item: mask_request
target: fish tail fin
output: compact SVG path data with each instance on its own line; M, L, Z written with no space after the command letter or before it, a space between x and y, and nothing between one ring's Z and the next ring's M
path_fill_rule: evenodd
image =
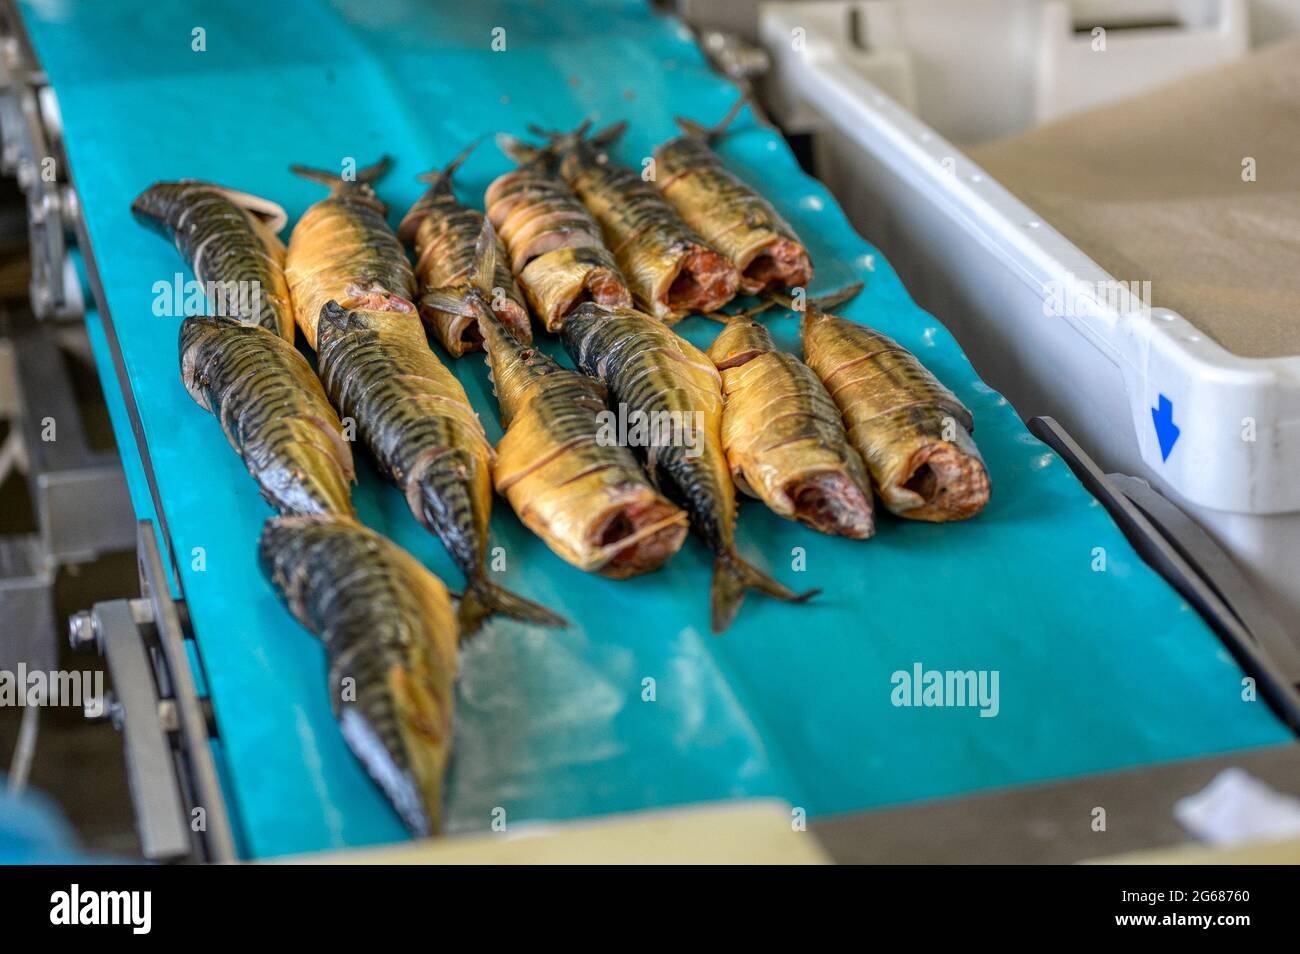
M547 140L546 145L538 148L558 156L576 148L580 145L591 149L598 153L603 153L624 135L629 125L625 120L613 123L588 136L592 125L592 121L589 117L573 130L567 131L547 129L532 123L527 128L531 134Z
M494 139L498 147L506 156L518 164L523 165L535 161L548 152L546 147L533 145L525 142L517 137L504 132L499 132Z
M467 275L471 287L476 290L486 303L490 303L493 297L493 283L497 268L497 242L495 232L490 220L485 216L475 245L474 256Z
M627 121L619 121L603 128L591 136L589 142L599 150L607 149L623 137L628 127Z
M383 155L374 163L356 171L356 181L367 184L371 184L382 178L392 166L391 156Z
M749 100L748 94L743 93L718 123L711 127L682 116L675 117L675 121L682 130L688 135L697 137L711 144L720 139L734 120L739 116L743 108Z
M815 298L807 298L800 304L790 295L774 290L764 291L764 297L769 303L778 305L790 311L801 312L805 320L811 315L828 312L832 309L849 301L862 291L865 286L864 282L858 281L826 295Z
M418 181L424 182L436 186L444 183L449 185L454 174L482 141L482 137L478 137L471 142L454 158L440 169L435 168L420 174L416 177Z
M567 619L539 604L531 601L485 579L469 581L461 598L458 610L461 638L466 639L478 631L486 620L494 615L501 615L530 624L554 628L566 628L570 625Z
M586 118L575 128L567 131L549 129L536 124L528 124L527 129L529 133L547 140L553 147L563 143L563 146L570 146L585 139L594 121L590 118Z
M358 169L352 177L346 178L341 174L296 164L289 167L292 173L306 179L328 187L336 193L360 185L369 185L383 177L391 166L393 160L385 154L376 162L368 166Z
M703 316L725 323L751 319L781 304L769 295L765 300L747 308L731 313L721 311L705 314Z
M529 132L548 140L544 145L535 145L527 143L507 133L498 133L496 140L498 147L510 158L520 165L538 162L551 162L585 138L592 124L591 119L586 119L575 129L567 132L546 129L534 124L528 126Z
M827 311L851 300L862 291L865 286L864 282L858 281L828 294L808 301L808 305L818 310Z
M719 554L715 559L713 580L711 590L711 624L714 633L721 633L731 625L748 589L754 589L781 601L798 603L806 601L819 593L821 589L813 589L798 594L743 559L735 552Z

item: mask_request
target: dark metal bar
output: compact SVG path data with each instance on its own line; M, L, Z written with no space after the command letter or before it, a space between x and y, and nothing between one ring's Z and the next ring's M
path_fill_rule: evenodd
M149 521L140 521L138 525L138 548L142 594L152 607L153 620L164 659L177 719L177 730L192 784L195 807L201 808L205 815L206 832L203 838L209 861L226 863L236 861L233 836L209 740L208 720L200 700L186 649L180 614L171 596L153 528Z
M1293 731L1300 734L1300 693L1237 615L1198 571L1164 536L1149 517L1118 490L1082 449L1056 421L1049 417L1037 417L1028 422L1029 430L1059 454L1083 484L1105 507L1140 556L1163 576L1205 619L1247 674L1256 680L1260 695Z
M153 667L129 600L115 600L94 606L94 629L112 681L113 698L103 702L112 709L114 722L122 731L127 774L143 856L159 862L187 858L193 849L184 801L176 780L169 738L159 716L160 701L154 679Z
M171 598L153 527L147 520L137 525L141 598L96 604L92 611L75 614L70 621L70 638L75 649L96 645L107 660L114 690L113 698L103 700L115 726L123 731L126 762L139 833L145 856L153 860L195 860L223 863L237 860L232 830L210 741L214 734L210 711L199 696L187 649L182 610Z

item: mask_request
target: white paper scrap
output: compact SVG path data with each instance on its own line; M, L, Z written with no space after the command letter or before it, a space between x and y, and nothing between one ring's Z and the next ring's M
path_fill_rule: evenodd
M1300 799L1276 791L1241 769L1231 768L1223 771L1202 791L1179 800L1174 807L1175 818L1197 839L1213 845L1223 846L1300 835Z

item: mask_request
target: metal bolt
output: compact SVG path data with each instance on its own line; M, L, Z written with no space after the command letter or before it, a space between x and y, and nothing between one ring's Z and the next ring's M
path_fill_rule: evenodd
M106 721L112 717L112 710L115 705L120 711L120 705L111 691L106 691L101 694L88 694L83 699L83 715L87 721L95 723Z
M94 616L91 611L79 611L69 616L69 640L72 648L78 650L91 648L96 642L98 634Z
M158 701L158 715L160 724L165 732L175 732L179 730L179 718L176 704L174 700L167 699Z
M109 694L108 713L111 723L116 730L121 731L124 723L124 710L121 703L116 697Z
M78 197L74 188L65 185L59 192L61 218L68 229L75 229L80 213Z

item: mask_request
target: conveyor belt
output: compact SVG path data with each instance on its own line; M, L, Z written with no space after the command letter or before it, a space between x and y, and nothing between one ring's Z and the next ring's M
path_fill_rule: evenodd
M745 503L740 519L740 546L788 581L826 588L816 604L795 608L752 597L725 638L707 634L708 554L694 541L661 573L624 583L593 579L561 563L499 503L492 532L507 556L509 585L578 621L565 633L539 633L497 623L465 652L448 814L451 831L487 829L500 808L511 824L746 795L779 795L817 815L1274 743L1289 735L1262 702L1242 701L1242 673L1198 616L1138 558L1106 514L998 395L981 383L943 326L915 306L883 257L853 233L827 191L804 176L778 136L745 117L721 148L731 165L766 191L812 245L819 293L862 277L868 288L847 311L910 346L972 409L995 489L989 510L967 525L934 526L883 519L877 539L865 544L822 538ZM67 146L112 330L147 444L140 452L161 509L200 648L225 760L230 808L245 854L258 857L401 838L398 821L344 746L328 709L319 647L280 607L255 566L255 539L268 510L212 419L191 401L178 381L175 319L154 314L154 283L190 275L169 247L131 221L129 201L156 179L200 177L272 197L297 217L322 192L287 173L291 161L326 166L391 153L399 163L380 188L395 221L421 191L414 174L445 161L477 136L530 123L570 127L589 114L633 121L620 157L635 164L672 131L675 112L711 121L727 109L737 92L711 74L684 29L635 0L624 2L422 4L383 0L338 3L30 2L22 6L28 30L60 100ZM919 663L930 669L997 670L1001 705L995 719L967 709L897 708L891 702L891 674ZM460 581L437 542L415 524L399 495L365 467L355 494L363 520L400 541L458 589ZM501 433L480 356L455 365L494 440ZM470 157L459 183L474 196L510 164L489 143ZM697 317L679 327L701 345L716 327ZM782 345L797 346L793 319L772 319ZM505 52L492 51L493 29L504 28ZM101 354L100 371L112 388L115 371ZM806 572L790 569L802 551Z

